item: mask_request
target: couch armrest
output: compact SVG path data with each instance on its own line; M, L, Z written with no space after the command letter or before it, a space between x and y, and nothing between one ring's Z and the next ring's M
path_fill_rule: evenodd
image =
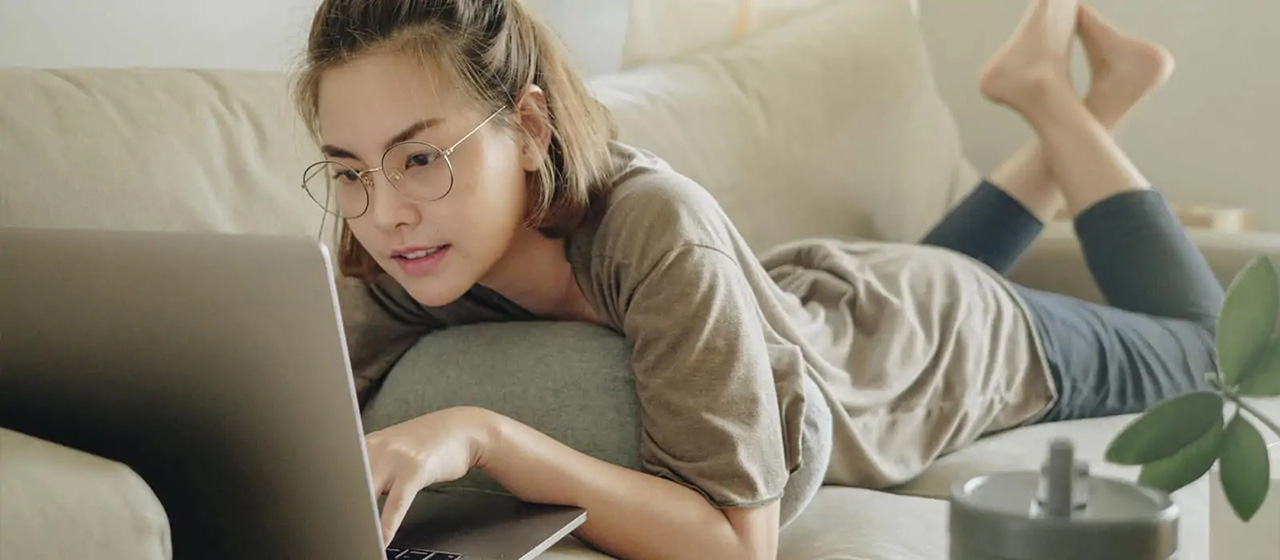
M1048 225L1041 236L1009 275L1013 281L1031 288L1064 294L1096 302L1102 302L1102 298L1085 263L1079 244L1069 223L1055 223ZM1228 285L1238 271L1254 257L1265 256L1280 259L1280 233L1262 232L1222 232L1200 229L1189 229L1189 235L1204 254L1215 274L1224 287Z
M89 558L115 560L169 560L172 555L167 515L150 487L132 470L123 464L0 427L0 558L34 560L73 558Z

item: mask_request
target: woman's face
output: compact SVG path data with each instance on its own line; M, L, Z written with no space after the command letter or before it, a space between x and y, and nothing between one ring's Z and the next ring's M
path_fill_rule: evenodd
M368 207L363 215L348 220L349 229L370 255L420 303L433 307L453 302L486 276L525 228L527 174L542 163L518 136L502 126L501 115L475 130L492 112L477 109L450 81L448 74L427 68L400 54L380 54L363 57L324 72L319 84L318 115L326 159L341 163L359 172L385 165L387 170L368 173ZM417 150L397 149L384 158L389 146L405 141L426 142L445 151L474 129L474 133L444 159L432 161ZM430 196L413 198L405 192L421 192ZM437 200L427 200L447 190L448 194ZM450 162L453 179L451 190L448 186ZM387 174L396 180L396 187L389 183Z

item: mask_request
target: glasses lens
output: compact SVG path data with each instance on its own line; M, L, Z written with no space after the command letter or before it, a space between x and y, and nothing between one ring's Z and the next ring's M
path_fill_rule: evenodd
M453 177L450 163L438 148L429 144L416 142L406 142L396 146L386 153L383 160L384 167L387 177L395 188L408 197L422 201L433 201L444 197L452 188Z
M367 192L357 171L350 167L336 162L319 162L307 168L304 174L304 186L309 196L327 212L341 218L353 218L362 215L368 207Z

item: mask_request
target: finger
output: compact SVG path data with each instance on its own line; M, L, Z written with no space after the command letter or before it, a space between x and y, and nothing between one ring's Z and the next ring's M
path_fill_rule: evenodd
M388 497L383 507L381 518L381 523L384 545L389 545L404 519L411 504L416 494L426 486L426 481L421 472L416 469L412 475L394 478L388 493Z

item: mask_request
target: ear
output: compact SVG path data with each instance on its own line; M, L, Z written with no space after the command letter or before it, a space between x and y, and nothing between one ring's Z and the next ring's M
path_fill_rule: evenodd
M538 85L530 85L521 94L515 104L515 111L524 135L521 141L521 165L528 173L541 169L547 156L551 139L551 116L544 91Z

